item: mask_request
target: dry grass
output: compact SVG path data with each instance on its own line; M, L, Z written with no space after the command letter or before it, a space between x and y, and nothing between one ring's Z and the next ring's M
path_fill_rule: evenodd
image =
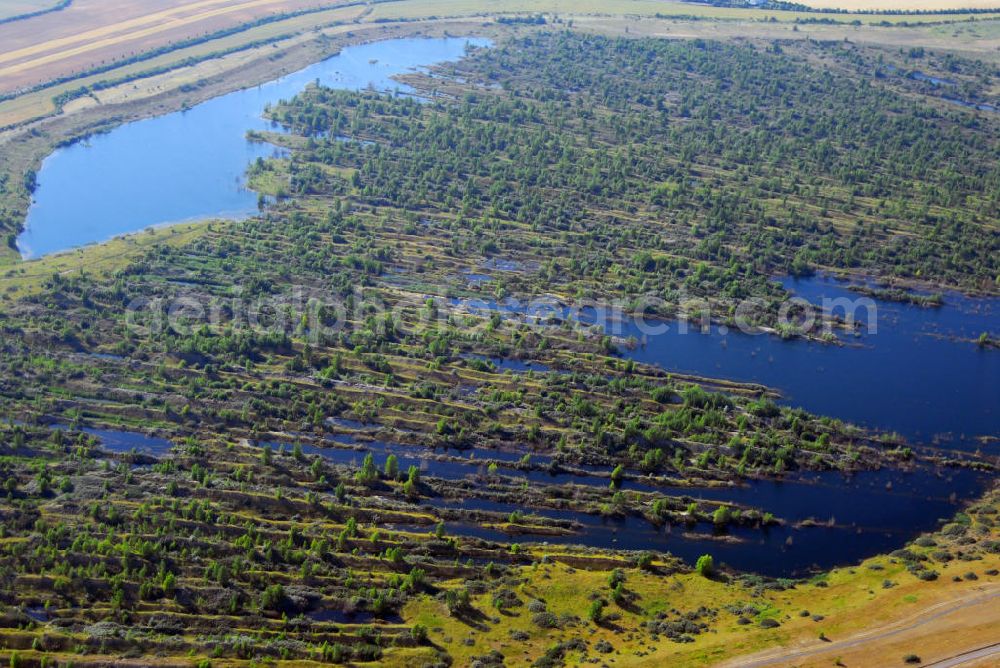
M910 11L914 10L927 11L953 10L960 9L993 9L1000 8L1000 0L798 0L801 4L817 8L834 8L855 11L876 11L899 10Z
M891 27L838 24L797 24L774 22L700 21L673 19L580 16L574 18L574 27L611 35L620 34L627 30L629 35L652 37L721 39L806 39L840 41L846 40L863 45L896 49L907 49L913 46L921 46L930 50L955 53L965 57L1000 63L1000 21L980 21L965 23L922 26Z
M135 0L111 4L82 0L65 10L32 19L30 32L17 24L0 25L0 44L5 45L0 55L0 91L16 90L172 43L248 22L269 15L328 4L332 7L336 2L323 3L317 0L174 0L170 3L153 5Z
M85 273L92 276L109 276L133 261L154 246L161 245L180 246L191 242L211 229L214 225L209 220L193 223L186 223L158 228L150 228L133 234L117 237L104 243L91 245L65 252L46 256L37 260L12 265L0 266L0 304L8 300L39 292L43 287L43 282L54 275L66 276ZM215 226L227 224L216 222Z
M890 28L815 24L793 25L794 19L827 15L757 10L726 9L667 0L508 0L493 3L483 0L403 0L320 12L270 24L100 74L80 79L0 103L0 128L13 125L56 112L51 98L64 91L139 73L262 40L271 40L297 32L307 34L311 29L337 21L356 22L358 29L378 19L427 19L426 24L438 23L442 17L472 17L494 12L527 13L538 12L553 13L598 30L624 30L626 25L633 33L679 37L754 37L775 38L812 37L905 46L914 44L955 50L974 57L997 57L1000 40L991 28L999 23L982 14L975 23ZM10 27L0 25L0 42L8 49L0 55L0 92L76 71L97 58L127 56L140 40L142 49L234 21L253 18L269 11L284 11L314 4L323 0L242 0L226 6L216 6L221 0L174 0L161 10L136 14L136 0L128 0L107 26L99 22L110 19L92 6L97 0L77 0L69 10L31 20L45 28L37 35L14 34ZM231 65L252 59L250 54L237 54L210 66L187 67L177 76L156 76L116 89L114 93L98 92L93 99L76 100L68 110L147 97L229 70ZM862 23L958 20L962 15L914 16L865 15L857 17ZM81 29L65 33L70 11L87 12L83 19L76 17ZM671 18L652 18L657 13ZM288 39L282 48L293 45Z
M670 0L503 0L492 2L481 0L404 0L375 5L373 17L388 19L399 18L414 19L430 17L448 17L507 13L549 13L567 17L574 15L596 15L613 16L617 15L695 17L704 19L790 22L811 18L832 18L826 14L801 12L717 7ZM960 19L963 15L925 15L909 16L873 14L842 18L841 20L857 20L863 23L935 22ZM999 6L1000 0L993 0Z
M301 33L338 23L351 21L363 13L363 7L350 7L309 14L267 24L230 36L178 50L141 62L121 67L110 72L81 78L0 103L0 127L11 126L54 113L56 109L52 99L63 92L109 80L119 79L179 64L186 60L203 58L213 53L238 49L243 45ZM266 55L262 49L271 47L260 47L209 60L194 66L179 67L166 73L145 78L96 92L94 97L76 101L67 107L68 111L100 103L121 103L154 95L244 66L249 62ZM288 47L302 40L289 38L282 46Z
M624 567L631 604L623 607L610 602L605 611L619 616L609 624L597 625L583 620L564 629L545 630L532 621L525 605L532 600L544 601L551 613L584 616L595 593L609 600L609 565L596 562L586 565L577 554L572 562L560 548L531 546L534 565L518 569L506 585L515 590L523 605L500 614L491 606L492 591L472 599L488 621L476 628L449 614L442 601L426 597L409 603L403 613L409 623L422 623L430 630L430 637L462 665L493 648L504 653L511 665L528 665L556 642L582 636L593 649L599 639L612 643L615 653L600 656L616 666L660 667L719 666L730 668L862 666L902 666L904 655L917 654L926 665L995 643L1000 621L1000 554L988 547L1000 534L995 518L1000 507L1000 489L994 489L955 521L969 522L960 535L954 531L958 524L945 525L927 545L909 544L908 552L925 558L925 567L940 574L934 582L917 579L899 556L875 556L851 567L839 568L786 589L754 589L736 581L710 580L691 573L656 575ZM702 606L718 611L705 619L710 628L687 643L675 643L661 636L654 640L642 623L667 610L693 611ZM759 623L766 618L780 622L777 628L766 628ZM740 624L733 603L751 623ZM511 631L526 634L522 640L512 640ZM549 564L536 561L545 555Z
M794 588L755 596L738 584L707 580L691 573L657 577L627 568L626 588L636 594L637 608L629 612L611 603L606 610L621 615L613 625L597 626L583 621L584 633L577 627L551 632L536 627L523 607L508 615L496 615L491 605L492 593L473 598L475 607L501 620L478 632L448 614L442 602L423 598L406 606L405 620L430 627L432 640L442 645L461 665L495 647L517 665L527 665L557 641L583 635L591 646L603 638L615 647L616 666L751 666L777 659L773 666L827 667L835 665L860 666L903 666L902 657L914 651L926 661L943 659L966 650L990 644L1000 621L1000 581L983 573L999 564L995 555L981 562L940 564L941 577L932 584L915 579L899 562L885 557L870 558L857 567L836 569L825 579L827 586L800 584ZM559 563L523 568L517 574L526 581L516 590L522 600L543 599L553 613L584 616L591 591L608 596L608 570L570 569ZM710 624L711 632L697 636L693 643L653 642L640 624L658 611L675 608L686 612L704 606L718 609L731 604L745 604L752 600L762 615L780 620L780 628L764 629L756 622L741 626L734 615L724 611ZM970 571L979 572L979 581L952 579ZM528 633L528 640L512 641L511 630ZM780 660L792 652L805 653L791 662ZM819 622L800 612L823 615ZM892 580L897 586L883 588L883 580ZM464 641L471 636L476 641L469 646Z

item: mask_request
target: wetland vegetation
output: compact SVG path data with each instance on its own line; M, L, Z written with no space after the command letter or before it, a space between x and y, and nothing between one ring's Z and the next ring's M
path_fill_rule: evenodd
M0 277L0 415L2 629L0 640L11 665L88 665L156 659L172 666L382 662L386 665L710 664L796 638L853 633L862 617L996 580L1000 556L995 480L995 414L953 412L949 429L972 432L958 444L915 439L801 406L772 386L645 355L652 347L596 317L593 305L616 304L620 318L693 319L692 330L745 326L780 344L828 347L849 355L859 323L804 302L788 313L785 275L838 274L873 296L905 302L904 308L974 306L953 348L985 370L981 391L996 394L995 353L972 339L997 335L1000 180L996 116L943 101L927 80L886 74L903 61L962 83L965 98L989 102L998 75L980 61L837 42L742 42L613 38L528 22L457 61L402 75L404 95L314 86L266 110L275 127L255 127L249 137L283 149L247 166L261 211L247 220L197 223L171 242L136 245L110 271L87 268L100 247L81 252L79 264L28 280L17 265ZM547 306L538 316L513 305L541 298ZM25 266L62 268L58 255Z

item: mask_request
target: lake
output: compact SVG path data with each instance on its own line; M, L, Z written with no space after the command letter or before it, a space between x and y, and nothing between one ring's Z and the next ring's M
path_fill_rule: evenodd
M157 225L206 218L242 219L257 212L258 195L245 187L245 171L253 160L275 154L274 146L247 141L247 131L276 129L260 116L267 105L291 98L315 80L328 87L346 89L409 90L390 77L440 62L459 59L468 44L487 45L487 40L447 38L443 39L398 39L345 48L337 55L269 83L216 97L186 110L125 124L104 134L96 135L59 149L45 159L37 176L38 185L17 245L24 258L33 258L104 240Z
M246 141L246 131L272 128L260 115L266 106L291 97L316 80L327 86L349 89L407 90L390 77L428 65L462 57L468 44L487 45L488 41L447 38L391 40L345 48L341 53L275 81L215 98L184 111L130 123L56 151L46 159L38 175L39 186L18 244L25 256L33 257L67 249L160 224L205 217L243 218L257 212L257 195L245 188L244 173L251 160L274 153L273 146ZM622 354L675 371L764 383L783 391L786 403L872 427L897 431L913 441L974 445L974 436L1000 433L1000 355L947 337L974 339L981 331L1000 332L1000 308L996 299L971 299L948 293L945 307L934 309L878 301L879 332L859 339L859 346L839 347L803 341L782 341L770 336L725 335L716 326L707 334L680 334L674 326L665 334L646 339L628 322L618 334L636 336L643 344ZM812 302L824 297L857 297L831 278L783 280L786 287ZM515 261L494 258L483 265L489 270L508 271L522 269Z
M722 334L717 326L708 335L675 333L676 327L663 336L649 338L644 346L622 354L672 370L760 383L782 390L784 403L874 428L896 431L913 442L975 448L975 437L1000 434L1000 354L980 348L973 340L983 331L1000 332L1000 299L970 299L957 294L945 294L945 305L935 308L875 300L878 330L846 342L857 345L838 346L803 340L783 341L771 335ZM804 279L783 279L783 285L796 295L816 304L828 299L861 297L833 278L821 276Z
M710 551L716 559L738 569L776 577L805 574L817 569L826 569L896 549L909 538L954 515L957 500L973 497L982 489L983 478L971 470L919 468L909 472L888 470L859 472L848 477L834 471L803 473L782 481L752 480L743 486L704 488L650 485L625 480L622 490L650 492L702 501L726 501L777 513L788 524L759 529L732 527L720 535L703 523L693 527L657 527L640 516L602 517L570 508L537 508L479 497L455 498L423 498L415 503L438 509L483 511L506 514L517 511L540 517L578 523L580 532L559 536L525 534L513 538L498 529L484 527L470 519L445 522L448 533L500 542L575 544L596 547L669 552L692 563L702 554ZM537 485L577 485L607 487L609 469L603 469L603 477L512 468L501 452L479 449L447 453L456 459L443 460L424 448L380 441L357 441L349 436L336 436L324 447L299 443L303 455L320 456L334 464L357 468L367 453L372 453L380 471L389 455L396 455L400 471L416 465L424 475L456 481L467 480L481 484L487 461L495 458L500 465L497 475ZM287 453L293 451L293 443L270 441L256 444ZM814 526L798 526L802 521L811 521ZM548 458L532 457L541 464Z
M620 348L619 355L673 372L759 383L781 391L782 403L872 428L896 432L915 443L972 449L980 446L977 437L1000 434L1000 353L981 348L973 341L983 332L1000 333L1000 298L970 298L955 293L945 293L943 306L932 308L874 299L877 332L845 337L843 346L802 339L784 340L770 334L746 334L713 324L705 333L692 323L685 333L675 321L660 324L661 333L647 336L637 323L628 318L600 323L608 334L635 339L639 345ZM496 311L529 320L539 317L574 318L585 324L599 321L594 309L574 309L542 299L531 302L451 299L451 303L471 311ZM782 279L782 284L796 296L819 305L823 299L856 299L864 297L848 289L846 284L825 275L801 279Z
M25 257L37 257L162 224L207 217L244 218L257 212L257 195L245 188L245 169L254 159L275 154L272 146L247 142L246 131L275 129L260 116L266 106L296 94L313 81L343 89L407 90L390 77L431 64L461 58L468 43L483 45L486 41L451 38L393 40L344 49L340 54L276 81L215 98L184 111L131 123L56 151L44 161L19 247ZM948 293L940 309L877 301L878 333L845 338L846 346L734 333L713 326L707 333L680 333L673 322L664 334L645 338L633 323L624 322L615 335L636 337L640 345L619 351L624 356L672 371L761 383L781 390L783 403L875 428L897 431L915 443L973 448L976 436L1000 434L1000 355L971 342L983 331L1000 333L1000 302L995 299L974 299ZM774 527L765 532L733 530L742 543L719 542L710 535L668 533L639 518L606 519L566 510L539 510L539 514L578 521L586 530L571 537L519 537L519 541L571 542L603 547L668 550L689 559L709 550L734 566L774 575L824 568L892 549L957 511L955 500L969 499L980 491L984 479L966 470L922 470L911 473L873 472L846 478L837 473L814 474L796 482L759 481L733 489L651 488L643 482L626 481L625 489L739 502L769 510L793 523L811 518L831 525L811 528ZM481 471L481 462L444 460L395 444L376 441L357 445L382 457L397 453L402 465L414 464L443 479L464 479ZM810 301L856 295L835 279L821 277L781 281L790 291ZM170 446L165 440L117 432L90 430L110 450L138 448L162 456ZM534 484L607 485L607 477L519 470L503 465L503 476L520 476ZM305 450L344 465L358 465L365 451L310 447ZM548 367L516 360L491 359L499 371L545 373ZM493 259L482 264L482 271L534 271L513 261ZM505 540L509 538L476 525L459 525L448 531ZM521 455L481 450L460 455L512 463ZM525 310L517 304L476 301L476 307L518 314ZM468 498L457 505L506 512L506 505ZM330 428L368 429L363 424L330 418ZM468 282L488 282L490 274L468 273ZM446 505L453 502L436 498L431 504Z

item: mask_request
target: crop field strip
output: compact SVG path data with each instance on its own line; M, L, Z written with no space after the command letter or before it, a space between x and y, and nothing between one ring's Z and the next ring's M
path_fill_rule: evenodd
M916 10L930 12L945 10L958 11L968 9L988 10L999 8L995 0L907 0L903 2L899 0L803 0L800 4L821 9L826 8L850 11L869 11L874 12L892 10Z
M249 59L271 56L259 48L265 44L301 41L304 32L345 24L363 15L365 8L352 6L303 15L250 28L245 32L183 48L107 72L86 76L22 95L0 102L0 127L6 127L43 117L58 111L63 99L90 101L99 104L127 102L131 97L139 98L134 81L147 90L147 94L157 94L185 84L195 85L206 76L216 75L220 67L237 68ZM211 66L189 79L184 77L184 70L191 70L201 62ZM240 57L239 61L228 63L233 57Z
M366 12L363 6L352 6L303 15L250 28L245 32L183 48L106 72L86 76L22 95L0 102L0 127L9 127L55 113L67 104L86 103L103 105L124 103L147 96L158 95L183 86L197 86L207 78L238 69L249 62L274 56L261 48L266 45L277 44L288 47L316 37L308 33L319 31L328 36L334 36L359 27L348 24Z
M186 5L159 15L142 17L123 22L121 26L101 27L40 43L30 41L22 48L14 48L0 55L0 81L4 82L5 93L35 86L42 82L59 78L66 74L81 72L158 47L163 47L190 37L196 28L201 28L192 36L196 37L243 23L260 10L268 9L258 21L289 6L284 0L249 0L236 4L226 3L219 7L205 6L205 11L187 14L202 4ZM310 3L299 3L309 9ZM297 9L294 2L290 9ZM179 15L170 17L171 12Z
M725 9L675 2L666 4L667 8L677 8L676 18L699 19L719 19L769 21L796 21L805 17L794 12ZM664 2L649 3L639 0L622 0L620 4L609 6L605 3L590 6L574 4L572 11L566 13L583 15L592 14L649 16L658 14L669 19L670 12L653 12L650 8L664 9ZM436 6L401 0L375 3L372 20L413 19L436 15ZM35 44L0 55L3 61L11 61L51 49L65 41L75 42L82 39L83 35L52 40L52 43ZM502 9L514 14L535 11L561 11L558 3L546 5L546 0L530 0L522 5L515 1L505 4ZM476 2L470 0L468 4L447 3L443 17L475 16L483 11ZM916 23L944 20L948 22L959 21L975 16L981 21L992 17L988 14L971 16L944 14L939 17L922 15L904 16ZM143 27L154 17L138 17L122 23L114 32L120 32L122 27L133 27L148 32L156 27ZM877 19L892 22L903 20L897 15L858 15L865 21ZM74 55L74 51L61 48L59 53L41 56L49 59ZM113 29L107 27L95 29L90 37L101 37ZM97 49L103 41L90 41L78 49ZM192 6L180 6L167 12L188 12ZM130 33L126 31L120 35L111 35L107 39L125 39ZM199 15L191 17L184 16L183 21L196 21ZM209 12L212 16L223 10L217 9ZM492 12L501 11L495 7L490 7ZM228 6L225 11L234 10ZM253 0L260 3L266 0Z
M526 14L549 13L569 18L575 15L631 16L734 21L770 21L789 22L824 19L849 23L856 20L864 24L927 23L966 21L973 18L986 20L1000 16L1000 6L997 13L893 14L831 14L816 12L717 7L705 4L682 2L674 0L581 0L577 2L569 0L502 0L498 3L486 5L480 0L430 0L414 2L410 0L389 0L376 5L374 17L384 19L418 19L432 17L480 16L510 14Z

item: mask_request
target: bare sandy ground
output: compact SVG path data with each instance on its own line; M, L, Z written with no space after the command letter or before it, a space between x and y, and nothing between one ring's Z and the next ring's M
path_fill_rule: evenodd
M920 658L919 666L942 668L1000 665L1000 585L983 585L962 589L932 605L923 607L916 613L847 638L818 640L792 647L774 648L754 655L744 656L725 665L731 668L763 668L794 666L801 668L840 665L852 667L906 665L903 660L909 654Z

